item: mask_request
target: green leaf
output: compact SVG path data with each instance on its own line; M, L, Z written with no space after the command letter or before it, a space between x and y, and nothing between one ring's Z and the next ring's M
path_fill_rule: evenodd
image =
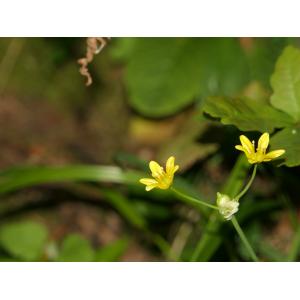
M274 93L271 97L271 102L273 106L289 114L296 121L300 121L300 50L291 46L287 46L283 52L276 63L275 70L271 78L271 85L273 89Z
M84 181L102 183L117 183L136 187L144 193L144 187L139 183L139 179L149 176L149 172L129 171L123 171L121 168L113 166L78 165L70 165L72 166L48 167L34 167L36 166L26 167L10 168L1 172L0 173L0 194L11 192L27 187L46 183L65 182L71 182ZM141 226L144 222L138 217L132 217L132 213L128 215L125 211L124 204L119 205L118 201L111 200L110 196L109 200L124 217L134 225ZM174 185L178 184L180 189L184 188L188 193L194 196L199 196L195 189L183 179L176 176ZM152 197L166 198L172 194L172 192L168 191L157 190L152 192ZM197 207L200 211L205 212L202 205L197 205L193 204L193 206Z
M94 251L91 246L89 242L78 234L70 234L64 239L61 250L58 256L57 260L61 262L86 262L93 261L94 259Z
M128 247L128 239L120 239L108 245L107 245L96 251L94 261L101 262L109 262L118 261L119 259L124 253Z
M25 221L23 222L19 222L6 224L0 227L0 243L2 247L14 257L22 260L29 261L33 261L37 260L41 258L48 234L46 228L41 224L29 221Z
M236 39L226 38L163 38L139 38L135 42L130 52L126 75L126 81L129 92L129 100L131 104L136 110L145 115L151 117L161 117L175 113L194 102L196 96L220 92L226 95L236 92L248 79L248 73L246 59Z
M26 187L45 183L64 182L73 181L71 182L80 181L106 182L128 184L139 184L138 181L140 177L145 177L145 174L141 172L131 171L123 171L121 168L113 166L78 165L74 165L70 166L48 167L29 167L13 168L0 172L0 194L17 190Z
M222 123L228 125L234 125L243 131L249 131L272 132L276 128L280 128L291 125L293 121L290 116L280 111L265 103L260 103L254 100L247 98L210 97L209 97L205 101L203 108L204 111L213 117L220 118Z
M285 158L284 164L289 167L292 167L300 165L300 127L295 126L293 127L288 127L276 133L271 139L271 149L285 149L286 153L284 154L283 158Z

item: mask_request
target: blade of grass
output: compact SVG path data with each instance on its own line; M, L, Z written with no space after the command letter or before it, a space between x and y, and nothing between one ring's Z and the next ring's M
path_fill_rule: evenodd
M121 168L112 166L77 165L79 166L46 167L31 167L15 168L11 170L7 170L0 173L0 194L11 192L23 188L39 184L63 182L74 181L104 182L107 183L132 184L137 184L142 175L146 175L141 172L135 171L123 171Z
M13 168L0 172L0 194L3 194L11 192L24 188L32 186L50 183L83 181L90 182L113 183L138 186L142 191L142 186L139 182L140 178L149 176L144 172L129 170L125 171L118 167L114 166L76 165L71 166L49 167L25 167ZM176 178L174 185L183 191L187 191L191 196L199 196L197 192L186 181L181 178ZM207 216L209 211L204 208L200 205L196 203L190 203L185 200L179 198L182 202L190 204L196 208L202 213ZM169 197L173 194L169 191L163 191L163 198ZM160 191L157 193L150 193L155 197Z

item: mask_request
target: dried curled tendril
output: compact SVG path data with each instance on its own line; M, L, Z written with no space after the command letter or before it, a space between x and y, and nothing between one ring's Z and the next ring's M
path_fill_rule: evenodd
M82 58L79 59L78 62L81 66L79 70L80 74L86 77L87 78L86 85L87 86L91 85L92 83L92 78L90 74L87 66L93 59L96 54L100 53L102 49L106 46L107 42L110 38L96 37L88 37L86 41L87 45L86 50L86 56Z

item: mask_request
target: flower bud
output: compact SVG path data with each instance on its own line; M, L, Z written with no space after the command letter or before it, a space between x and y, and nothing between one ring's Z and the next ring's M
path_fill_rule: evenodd
M227 220L230 220L234 214L238 211L239 203L239 202L233 199L232 199L227 195L219 193L217 193L217 205L219 209L219 213Z

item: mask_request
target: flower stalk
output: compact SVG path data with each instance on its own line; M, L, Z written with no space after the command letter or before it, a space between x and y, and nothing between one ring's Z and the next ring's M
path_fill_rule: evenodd
M253 169L251 177L249 181L242 191L235 197L233 198L237 201L239 201L239 200L249 189L253 182L256 175L257 168L257 164L255 164Z
M217 210L219 210L217 206L210 204L206 202L202 201L198 199L187 195L179 191L173 187L169 188L175 193L181 197L187 199L189 201L199 204L201 204L207 207Z
M258 262L259 261L253 249L245 235L238 222L235 216L233 216L231 220L231 221L239 236L244 245L248 252L251 258L254 262Z

